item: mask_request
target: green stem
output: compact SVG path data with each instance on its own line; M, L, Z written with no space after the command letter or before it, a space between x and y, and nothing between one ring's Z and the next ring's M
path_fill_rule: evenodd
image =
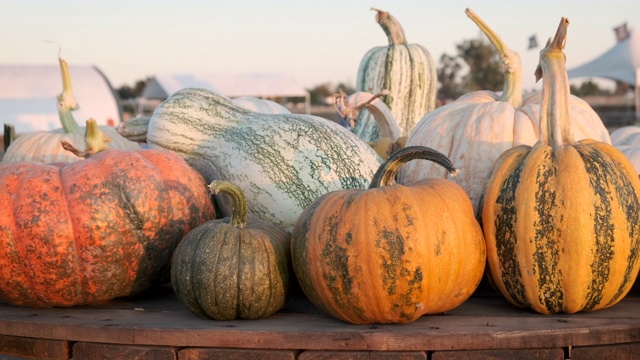
M86 159L102 151L109 149L107 142L113 141L101 131L95 119L91 118L86 121L85 134L84 138L85 142L85 150L83 151L78 149L72 144L64 140L61 141L62 147L66 150L71 152L77 156Z
M542 76L543 82L541 101L540 124L540 142L554 147L558 147L564 144L571 144L575 142L571 129L571 124L569 106L570 89L565 65L566 59L564 51L569 21L563 17L558 26L555 36L540 52L540 59L536 74L537 80Z
M74 133L82 131L82 129L75 120L70 112L79 108L77 101L74 95L69 71L67 62L61 58L59 58L63 87L63 92L58 97L58 112L60 121L65 133Z
M511 104L516 108L520 107L522 103L522 71L521 60L518 54L510 49L492 29L474 12L468 8L465 11L466 15L474 22L487 37L492 44L497 50L504 68L505 81L502 95L500 100Z
M433 149L423 146L410 146L399 150L390 155L388 159L380 166L375 174L369 187L371 189L383 186L388 186L392 184L400 167L410 160L419 159L430 160L446 168L453 177L459 172L445 155Z
M371 10L377 11L376 18L376 22L380 25L387 36L388 37L389 45L406 45L407 41L402 27L395 17L394 17L387 12L376 8L372 8Z
M245 228L247 223L247 203L246 198L241 188L235 184L229 181L219 180L213 180L208 187L213 194L216 194L221 191L231 197L233 208L230 224L238 228Z

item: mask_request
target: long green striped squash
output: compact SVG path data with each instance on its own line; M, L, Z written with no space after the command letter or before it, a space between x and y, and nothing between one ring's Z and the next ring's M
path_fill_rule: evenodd
M398 121L402 136L407 136L415 124L423 116L435 108L437 92L437 76L435 63L427 49L419 44L411 44L407 42L403 29L397 19L385 11L373 9L377 11L376 20L388 37L389 45L371 48L364 56L359 65L356 84L356 91L361 92L377 93L386 89L390 93L384 97L384 102L391 110L393 117ZM359 115L353 132L366 141L371 142L377 141L380 136L375 119L366 110Z
M575 142L571 131L568 86L563 49L569 20L563 18L554 39L541 51L540 68L544 80L542 94L540 129L540 139L534 146L522 145L508 150L499 157L489 180L483 201L482 222L487 248L487 257L491 278L499 291L512 303L544 314L564 312L592 311L612 306L621 300L631 288L640 268L640 181L632 165L621 152L611 145L600 141L586 139Z
M161 104L155 111L149 122L147 141L151 148L164 148L180 154L210 182L215 179L231 181L240 187L251 204L250 215L290 230L305 206L321 195L330 191L349 188L366 188L381 162L380 158L371 147L348 130L333 122L316 116L297 114L272 114L258 113L241 108L228 98L217 93L202 89L189 88L178 91ZM229 204L220 203L224 217L230 215Z

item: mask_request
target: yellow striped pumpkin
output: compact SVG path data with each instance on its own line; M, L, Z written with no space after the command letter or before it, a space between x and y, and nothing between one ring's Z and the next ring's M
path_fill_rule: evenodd
M592 311L612 306L621 300L630 289L639 271L640 237L640 181L632 165L619 150L607 143L587 139L575 142L572 135L569 106L569 87L565 66L564 47L569 20L563 18L553 39L541 52L537 76L543 75L543 82L539 141L533 146L523 145L507 150L497 160L484 194L482 213L482 222L487 248L488 265L491 279L499 291L513 304L545 314L564 312Z

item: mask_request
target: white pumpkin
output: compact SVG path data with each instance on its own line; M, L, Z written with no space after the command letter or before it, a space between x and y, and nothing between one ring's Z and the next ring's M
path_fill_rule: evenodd
M505 86L501 94L490 91L477 91L465 94L456 100L427 114L422 118L408 137L406 146L422 145L444 153L461 172L451 179L465 189L470 196L476 213L480 207L481 198L495 160L506 150L521 144L533 145L538 139L538 126L541 108L541 92L536 92L522 95L521 65L519 56L508 48L494 32L471 10L467 8L466 13L482 30L499 52L505 68ZM588 138L611 143L608 131L595 111L583 100L572 95L569 100L572 122L571 129L576 140ZM428 177L448 177L447 173L429 162L415 161L402 166L398 174L398 183L406 184Z
M71 162L81 160L80 158L62 148L61 141L66 141L73 144L84 144L85 127L78 125L71 112L79 107L73 91L67 62L60 57L59 61L62 75L63 91L58 97L58 113L62 128L49 131L37 131L20 134L14 139L6 150L1 162L5 163L21 161L30 161L42 163L65 162ZM134 150L141 148L138 144L127 139L120 135L114 127L108 126L99 126L100 130L109 138L109 148Z

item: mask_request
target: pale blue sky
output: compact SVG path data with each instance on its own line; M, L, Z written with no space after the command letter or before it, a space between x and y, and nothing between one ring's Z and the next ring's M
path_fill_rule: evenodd
M613 28L625 22L632 28L640 26L640 0L583 1L573 0L502 1L414 0L346 0L304 1L282 0L254 1L246 0L202 1L195 0L63 1L0 0L0 64L57 64L58 46L40 40L52 40L62 44L61 56L71 64L92 64L98 66L116 87L159 73L225 73L274 72L289 73L307 88L326 82L354 84L360 59L370 48L387 44L386 35L374 20L375 12L369 9L375 7L388 11L400 21L409 42L421 44L427 48L436 62L443 53L455 54L455 44L479 36L479 29L463 12L468 6L485 20L522 59L525 89L535 88L533 74L537 61L539 49L527 50L528 38L535 33L541 45L554 33L561 17L566 16L571 22L566 51L568 68L579 65L601 54L615 44Z

